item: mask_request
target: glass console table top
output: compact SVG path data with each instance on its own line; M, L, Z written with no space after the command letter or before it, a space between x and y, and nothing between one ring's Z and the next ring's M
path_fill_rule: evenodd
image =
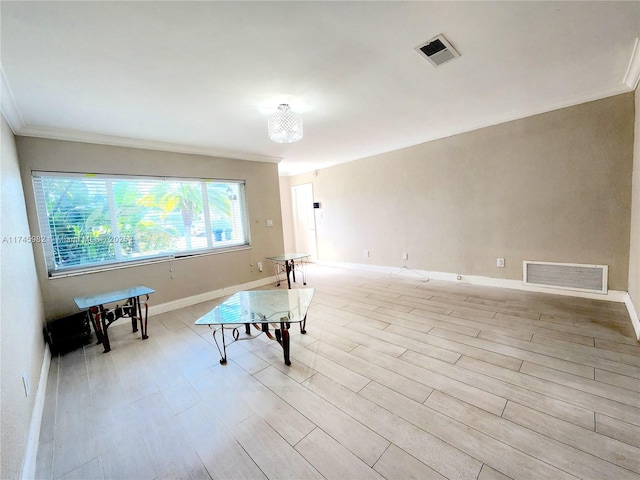
M292 290L258 290L237 292L222 303L196 321L196 325L226 325L251 323L276 322L299 323L304 321L316 289L294 289Z
M285 253L285 254L277 256L269 257L266 258L267 260L284 262L282 261L285 261L296 260L308 257L310 256L310 254L302 253Z
M79 309L84 310L96 306L112 303L119 301L144 295L152 294L156 291L146 286L137 286L129 288L113 291L106 293L83 297L75 297L74 300Z

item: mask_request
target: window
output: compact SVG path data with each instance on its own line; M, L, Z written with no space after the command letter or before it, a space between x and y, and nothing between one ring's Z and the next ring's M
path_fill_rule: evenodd
M90 270L110 265L167 257L184 256L249 245L249 227L244 182L233 180L188 179L46 172L33 172L32 177L45 255L49 276L77 271Z

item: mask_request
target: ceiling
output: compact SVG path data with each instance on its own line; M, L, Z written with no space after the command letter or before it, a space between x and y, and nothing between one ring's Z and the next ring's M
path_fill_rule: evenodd
M2 112L16 134L277 162L282 175L306 172L502 122L633 90L640 76L640 2L54 2L14 2L0 1L1 25ZM304 118L304 140L293 144L275 144L268 139L266 117L281 103L287 103ZM435 68L413 49L442 32L462 56Z

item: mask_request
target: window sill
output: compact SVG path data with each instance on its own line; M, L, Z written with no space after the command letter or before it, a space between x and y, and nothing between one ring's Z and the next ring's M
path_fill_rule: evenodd
M127 262L117 263L106 265L53 272L49 272L48 279L51 280L76 276L99 273L107 271L138 267L159 263L163 263L183 260L191 258L223 254L252 249L251 245L244 245L240 246L236 246L198 252L177 254L163 257L156 257L138 261L134 260Z

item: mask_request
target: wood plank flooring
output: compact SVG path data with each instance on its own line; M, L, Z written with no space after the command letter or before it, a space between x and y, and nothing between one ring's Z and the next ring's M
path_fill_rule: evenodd
M291 367L284 366L280 345L262 336L228 346L228 364L222 367L209 327L194 326L194 321L223 300L219 299L149 318L149 340L141 341L126 321L110 327L111 353L94 344L51 360L37 463L37 478L42 479L435 479L485 480L498 479L640 479L640 351L624 304L435 281L401 272L392 275L310 266L307 287L317 288L304 336L292 325Z

